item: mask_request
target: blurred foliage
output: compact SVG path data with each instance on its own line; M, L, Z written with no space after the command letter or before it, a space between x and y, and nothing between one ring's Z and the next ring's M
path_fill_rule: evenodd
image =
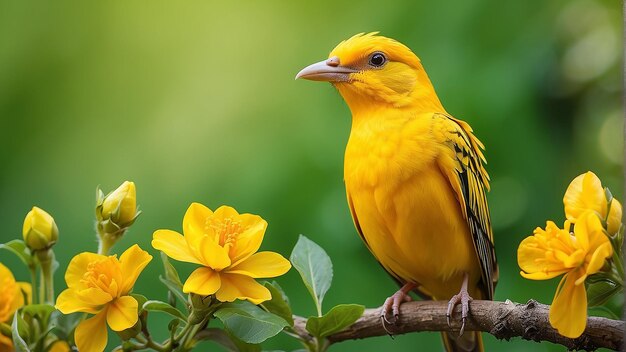
M302 232L321 245L333 259L336 281L326 298L327 304L356 303L374 307L397 288L362 245L353 227L345 201L342 179L342 157L350 126L349 111L332 87L292 79L301 67L321 59L340 41L358 32L377 30L408 45L420 56L447 110L456 117L469 121L486 146L493 191L489 195L501 272L495 299L551 301L555 282L526 282L520 277L514 254L521 239L547 219L562 215L562 194L571 178L592 169L618 198L622 196L622 27L621 2L596 0L519 1L471 0L453 3L432 1L287 2L274 0L231 2L43 2L31 1L3 2L0 6L0 165L0 243L20 237L21 221L34 204L54 215L60 230L57 258L64 268L77 252L97 250L94 229L94 188L112 189L125 180L135 181L142 216L114 250L119 253L134 242L148 250L152 232L160 228L180 229L183 212L193 200L214 208L224 203L264 217L270 223L263 247L288 254ZM438 350L440 336L433 332L344 343L330 350L352 351L381 349L410 350L416 344ZM316 313L294 269L279 281L298 313L305 315ZM139 279L135 291L165 301L165 290L157 280L160 265L150 265ZM501 342L485 335L486 345L496 350L562 350L552 345L521 341ZM0 261L12 268L20 281L28 274L8 252L1 252ZM269 342L268 348L296 348L286 337ZM66 287L61 274L56 275L56 288ZM191 267L178 265L184 276Z

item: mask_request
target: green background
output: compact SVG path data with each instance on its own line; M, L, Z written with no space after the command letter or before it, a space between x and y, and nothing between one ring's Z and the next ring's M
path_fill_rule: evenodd
M214 209L223 203L263 217L270 223L262 249L277 251L287 257L301 232L326 249L334 264L334 282L324 302L327 309L338 303L358 303L375 308L397 288L367 251L354 230L345 201L342 174L343 151L350 129L350 113L331 85L293 80L300 68L324 58L338 42L356 33L377 30L410 46L421 59L449 113L470 123L487 148L488 170L493 181L489 196L501 274L495 299L524 302L531 298L549 304L558 281L536 282L520 278L515 253L520 241L548 219L563 222L562 196L569 181L581 173L592 169L617 196L622 197L622 33L621 2L596 0L530 1L336 1L191 2L175 3L166 1L102 2L2 2L0 14L0 242L20 237L23 218L34 204L52 213L62 233L55 251L63 269L56 274L57 292L65 287L62 272L74 254L96 250L93 209L96 185L110 191L126 180L135 181L142 216L113 251L119 253L135 242L156 257L139 279L134 291L165 301L165 289L156 279L161 271L157 253L149 244L154 230L162 228L180 230L183 214L190 202L198 201ZM346 342L332 347L331 351L413 350L417 344L427 350L441 349L438 333L416 333L407 335ZM298 315L314 315L313 305L295 270L277 280L287 292ZM485 333L486 346L492 350L564 350L551 344L522 341L500 342ZM12 268L19 280L27 281L27 271L5 250L0 260ZM299 345L283 335L265 343L265 348L295 349ZM165 320L151 324L157 335L164 337ZM185 277L193 267L176 264Z

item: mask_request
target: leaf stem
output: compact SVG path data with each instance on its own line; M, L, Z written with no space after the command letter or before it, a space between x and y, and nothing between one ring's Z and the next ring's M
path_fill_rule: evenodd
M42 303L54 304L55 297L54 294L54 286L52 268L54 260L54 252L50 249L46 249L38 252L37 253L38 260L41 266L41 274L42 282L40 282L40 299Z
M193 325L181 342L182 347L184 351L192 350L193 346L193 339L198 331L208 324L210 314L207 314L203 320L198 324Z
M37 275L36 266L33 262L33 264L28 266L28 267L30 274L31 288L36 289L37 287ZM39 303L39 300L37 294L33 292L32 297L32 301L31 303L35 304Z
M111 239L111 235L104 233L103 234L99 234L99 239L98 254L103 255L108 255L110 250L114 244L116 240Z
M44 277L46 289L46 303L53 304L54 304L55 299L54 286L54 282L52 272L52 267L51 263L52 262L48 263L47 268L43 269L44 273Z
M45 280L43 270L40 270L40 276L38 290L39 303L44 303L45 301Z
M171 351L171 347L162 345L154 341L150 338L149 337L145 345L144 344L145 348L151 348L157 351L162 352L167 352Z
M185 326L177 336L176 334L175 340L178 341L186 335L192 326L191 324L187 323Z

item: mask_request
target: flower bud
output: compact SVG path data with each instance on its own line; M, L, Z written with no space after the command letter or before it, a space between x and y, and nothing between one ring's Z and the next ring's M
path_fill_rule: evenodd
M214 304L213 295L206 296L190 293L188 299L191 305L192 311L188 318L188 324L197 324L201 322L205 317L211 314L214 309L213 302Z
M132 182L126 181L111 193L104 197L100 213L103 220L109 220L122 228L129 226L134 220L137 214L136 205L136 193L135 184Z
M58 228L52 216L43 210L35 206L26 216L23 225L23 238L27 247L33 251L36 251L52 247L58 239Z
M619 201L614 198L612 198L609 203L609 211L607 217L607 230L610 235L614 235L618 233L622 224L622 207Z
M123 236L126 231L135 221L141 212L137 211L135 183L126 181L116 189L105 196L103 192L98 187L97 192L96 208L97 228L99 240L99 254L107 255L110 248Z

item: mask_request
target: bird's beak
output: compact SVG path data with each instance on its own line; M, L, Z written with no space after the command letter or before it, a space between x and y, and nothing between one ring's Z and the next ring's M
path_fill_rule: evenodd
M360 71L340 65L339 57L334 56L326 60L316 63L310 65L301 70L296 76L295 79L301 78L316 81L339 82L346 82L350 80L350 74Z

